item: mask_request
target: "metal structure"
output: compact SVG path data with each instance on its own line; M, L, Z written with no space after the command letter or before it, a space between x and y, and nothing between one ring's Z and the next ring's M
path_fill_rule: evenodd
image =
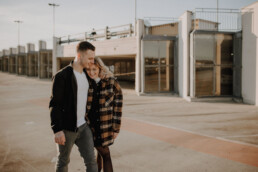
M146 27L154 26L159 25L166 24L171 23L169 24L178 23L179 19L178 18L168 17L144 17L144 22Z
M112 27L106 27L105 29L101 29L97 30L93 29L90 31L73 35L64 36L59 38L59 44L62 44L83 41L91 41L102 40L120 38L127 37L131 37L134 32L134 30L132 24L126 24L128 25L123 25Z
M24 22L20 20L15 20L14 22L18 24L18 47L20 44L20 24Z
M60 6L60 5L53 3L49 3L48 5L53 7L53 38L55 35L55 8L59 6Z
M241 11L238 9L232 9L214 8L197 8L194 10L193 21L193 29L198 30L212 30L232 32L236 32L241 30Z

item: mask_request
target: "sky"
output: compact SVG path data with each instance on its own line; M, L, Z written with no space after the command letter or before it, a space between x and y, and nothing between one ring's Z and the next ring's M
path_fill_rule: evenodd
M71 35L92 30L93 28L98 29L103 29L107 26L117 26L127 24L134 23L135 13L135 0L0 0L0 51L13 47L17 47L18 43L18 24L13 21L20 20L24 22L20 25L20 44L24 46L28 43L35 43L37 48L39 39L47 41L47 48L52 50L53 22L53 8L48 5L48 3L55 3L61 5L55 9L55 32L57 37ZM137 6L137 18L143 19L145 17L165 17L178 18L187 10L192 11L196 8L217 8L217 0L136 0ZM219 4L219 8L236 9L240 9L257 1L255 0L218 0Z

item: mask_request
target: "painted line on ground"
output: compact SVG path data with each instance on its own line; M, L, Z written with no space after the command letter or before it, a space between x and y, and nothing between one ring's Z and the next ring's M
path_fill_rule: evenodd
M219 157L242 163L249 165L258 167L258 147L253 145L236 143L234 142L219 138L220 139L216 138L202 135L187 131L176 129L170 127L162 126L157 124L153 124L149 122L141 121L125 117L123 117L122 125L122 129L131 132L149 137L158 140L175 145L181 147L204 153L213 155Z

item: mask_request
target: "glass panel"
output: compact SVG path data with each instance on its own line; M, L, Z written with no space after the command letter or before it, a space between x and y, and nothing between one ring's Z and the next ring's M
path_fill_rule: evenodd
M126 61L125 63L125 61L121 61L121 70L120 68L121 74L123 74L127 73Z
M233 83L233 73L232 69L233 61L233 38L231 34L226 34L218 33L216 34L196 34L194 38L194 55L196 59L196 79L195 88L196 88L195 92L196 96L211 96L232 95Z
M120 70L121 66L120 68L120 62L115 62L114 67L114 74L120 74Z
M174 69L172 65L174 65L174 42L172 41L144 41L144 49L145 71L145 92L156 92L173 91L174 89Z
M159 50L160 64L163 65L173 65L174 63L174 52L173 41L160 41L159 44L160 49Z
M224 39L221 45L221 64L233 64L233 40L232 35L224 35Z
M160 70L160 78L161 86L160 91L174 91L174 68L172 67L167 66L165 67L161 67Z
M231 68L222 68L221 71L221 95L232 95L233 93L233 69Z
M144 53L145 65L158 65L159 63L159 41L144 41Z
M196 82L195 80L196 87L195 92L197 97L200 96L212 96L213 94L213 77L214 79L213 70L214 72L213 67L196 67Z
M210 34L196 34L194 38L194 54L196 61L196 65L210 64L214 64L215 48L215 44L216 44L215 40L215 36Z
M145 92L158 92L159 87L158 84L159 86L158 79L158 67L145 67Z

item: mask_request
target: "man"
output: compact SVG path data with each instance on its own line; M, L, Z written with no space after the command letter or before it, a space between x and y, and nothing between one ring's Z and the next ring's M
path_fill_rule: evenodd
M92 64L94 63L95 51L95 47L90 43L86 41L80 42L77 46L77 55L74 61L69 65L59 71L53 78L53 83L51 99L49 104L51 120L51 126L55 136L55 141L58 145L58 160L56 166L56 172L68 172L68 164L70 161L70 155L73 145L77 145L80 154L83 159L88 172L97 172L97 165L94 152L94 147L92 133L89 127L85 116L89 85L92 81L88 76L84 68L88 68Z

